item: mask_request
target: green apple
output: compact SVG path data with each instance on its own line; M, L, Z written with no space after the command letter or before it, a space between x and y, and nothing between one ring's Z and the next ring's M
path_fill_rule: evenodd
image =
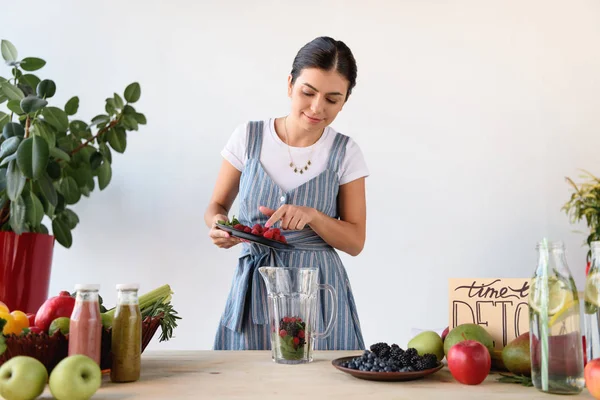
M103 313L101 316L103 328L108 330L109 329L112 327L113 319L112 315L111 314Z
M44 389L48 378L48 374L45 366L38 360L32 357L26 356L15 356L3 364L0 368L0 395L7 400L32 400L40 396Z
M94 360L87 356L79 354L66 357L60 361L50 374L49 387L52 394L57 400L86 400L91 398L100 387L102 379L100 366Z
M61 317L54 319L51 323L49 327L49 335L52 336L56 331L60 330L61 333L66 336L69 332L70 324L70 318L68 317Z

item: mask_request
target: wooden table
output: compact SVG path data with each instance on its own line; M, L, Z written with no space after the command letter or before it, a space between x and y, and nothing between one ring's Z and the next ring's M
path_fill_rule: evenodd
M92 399L128 400L133 399L279 399L424 399L543 399L547 400L554 398L533 388L514 384L496 382L499 374L490 375L482 384L475 386L463 385L455 381L446 367L434 374L420 380L401 382L377 382L357 379L334 368L330 362L335 358L357 354L357 352L337 351L315 352L313 363L298 365L281 365L273 362L269 351L182 351L172 352L146 352L143 356L141 380L133 383L119 384L111 383L108 376L104 375L102 386ZM580 395L560 398L593 399L585 388ZM52 399L48 388L41 399Z

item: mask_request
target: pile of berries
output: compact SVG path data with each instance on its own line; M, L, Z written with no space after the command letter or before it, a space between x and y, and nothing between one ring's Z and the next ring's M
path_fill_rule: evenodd
M297 317L283 317L279 322L279 335L283 338L291 338L291 342L296 349L303 346L306 342L305 333L305 329L306 325L301 318Z
M260 224L256 224L251 228L245 225L239 223L232 226L234 229L246 232L257 236L261 236L267 239L274 240L283 243L287 243L285 236L281 234L280 228L266 228Z
M411 372L424 370L437 367L438 363L436 356L432 354L425 354L421 357L414 348L409 348L405 351L396 344L389 346L387 343L381 342L373 345L361 355L341 364L342 367L363 371L382 372Z

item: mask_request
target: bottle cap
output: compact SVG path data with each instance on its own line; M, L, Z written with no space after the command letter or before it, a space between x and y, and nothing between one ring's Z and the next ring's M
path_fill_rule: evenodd
M117 284L116 287L117 290L139 290L139 284L135 283L128 283L126 284Z
M100 289L100 285L98 284L76 284L75 286L75 290L78 291L99 291Z

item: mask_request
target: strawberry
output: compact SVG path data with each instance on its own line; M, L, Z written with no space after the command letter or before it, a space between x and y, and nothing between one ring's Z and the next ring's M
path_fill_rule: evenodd
M263 237L264 237L268 239L273 239L274 232L271 228L263 233Z
M244 225L240 224L236 224L232 227L237 230L242 230L244 229Z
M271 228L272 231L274 231L274 234L281 235L281 230L278 228Z
M245 226L243 229L244 232L247 233L251 233L251 231L252 231L250 227Z
M255 224L252 228L252 230L256 230L261 234L263 233L264 229L260 224Z
M298 346L297 345L299 344L300 340L298 337L294 337L293 340L294 345Z
M278 241L280 241L280 235L276 233L274 233L273 238L273 240Z
M281 235L279 238L279 241L282 243L287 243L287 240L285 236Z
M298 333L298 337L300 338L304 338L305 336L305 332L302 330L301 329Z
M262 235L261 231L255 228L252 228L251 233L251 234L259 236L263 236Z
M285 337L287 335L287 331L285 329L281 329L279 332L279 334L281 337Z

